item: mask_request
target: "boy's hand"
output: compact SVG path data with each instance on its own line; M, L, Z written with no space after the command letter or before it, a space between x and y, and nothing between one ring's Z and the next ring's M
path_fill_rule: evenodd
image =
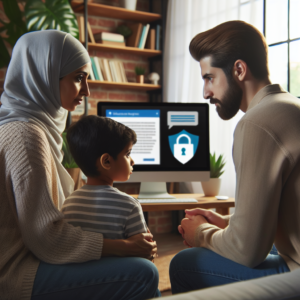
M157 253L157 245L155 241L153 241L153 235L150 232L146 233L142 233L132 236L124 241L126 245L125 250L126 248L127 255L123 255L126 256L136 256L146 258L150 260L152 260L156 257Z

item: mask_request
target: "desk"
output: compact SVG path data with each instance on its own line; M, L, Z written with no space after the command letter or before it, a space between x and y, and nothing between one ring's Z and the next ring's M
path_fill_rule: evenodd
M206 197L202 194L170 194L178 199L183 198L195 198L199 202L197 203L175 202L167 203L141 203L144 212L157 211L168 211L189 209L196 208L204 208L206 209L215 208L217 213L224 215L228 215L230 207L235 207L235 202L234 198L230 198L227 200L218 200L214 197ZM130 195L136 198L139 196L137 195Z

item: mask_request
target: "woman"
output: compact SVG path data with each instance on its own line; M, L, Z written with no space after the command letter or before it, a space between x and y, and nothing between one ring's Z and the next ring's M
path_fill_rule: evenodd
M72 111L89 93L87 78L91 68L89 56L84 47L73 37L69 34L53 30L27 33L21 37L14 48L11 61L7 71L3 93L1 97L0 118L0 275L0 299L144 299L159 296L157 270L152 262L138 257L129 258L103 257L108 256L137 256L152 259L157 250L155 242L151 242L152 234L141 234L126 240L104 240L101 234L82 230L64 222L63 215L59 210L64 200L73 189L73 181L61 164L62 158L61 148L62 144L61 134L65 127L67 110Z

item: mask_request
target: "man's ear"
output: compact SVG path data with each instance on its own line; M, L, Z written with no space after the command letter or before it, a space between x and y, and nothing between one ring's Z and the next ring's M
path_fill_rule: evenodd
M249 71L248 67L245 61L238 59L240 60L235 61L233 68L233 77L235 78L239 81L244 81L246 77L246 76Z
M111 167L112 157L107 153L104 154L100 157L99 162L102 168L107 169L105 170L109 170Z

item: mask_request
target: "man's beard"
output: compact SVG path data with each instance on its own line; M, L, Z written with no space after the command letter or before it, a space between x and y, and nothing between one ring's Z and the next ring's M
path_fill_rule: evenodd
M213 103L218 103L216 109L220 117L224 120L228 120L235 116L237 113L240 107L242 99L243 93L242 89L239 86L231 76L229 78L227 75L228 87L228 88L223 97L222 102L218 99L216 98L212 98L210 99L210 103L215 104Z

